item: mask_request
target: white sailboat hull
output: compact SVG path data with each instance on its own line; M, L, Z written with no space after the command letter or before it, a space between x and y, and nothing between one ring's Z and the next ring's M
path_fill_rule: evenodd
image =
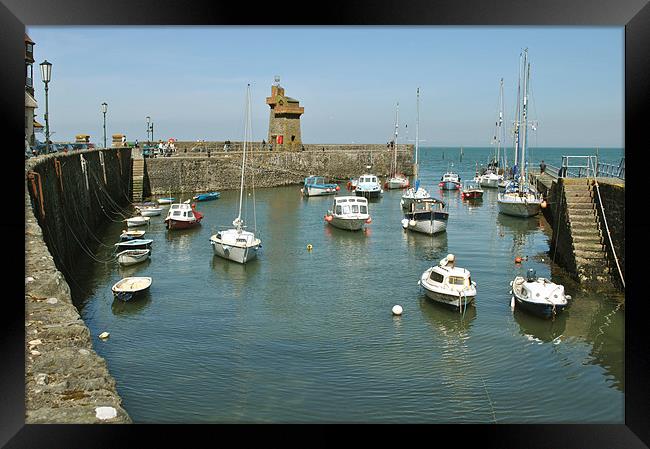
M258 251L261 247L261 241L255 237L253 233L246 231L239 231L235 229L230 229L218 233L210 238L210 242L213 248L214 254L220 257L242 264L247 262L256 258Z
M499 213L512 216L523 217L529 217L537 215L540 211L542 200L531 195L519 197L514 195L500 194L498 200Z
M479 183L481 187L492 188L498 188L499 184L499 182L502 178L498 176L482 176L480 179Z
M426 234L431 235L447 231L446 230L447 220L438 219L430 220L411 220L403 219L402 224L407 230Z
M391 178L391 179L387 181L386 185L388 189L401 189L405 188L409 186L409 182L408 179L402 178Z

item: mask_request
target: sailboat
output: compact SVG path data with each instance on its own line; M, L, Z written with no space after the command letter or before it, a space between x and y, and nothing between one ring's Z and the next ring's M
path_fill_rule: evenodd
M496 150L494 156L491 161L489 161L487 169L479 176L479 183L481 187L494 188L498 188L500 182L502 182L504 178L503 174L500 174L499 166L500 162L501 145L505 138L502 141L503 129L503 77L500 81L499 106L499 110L498 119L495 125L495 134L491 143L496 144ZM505 154L505 147L503 151Z
M398 172L397 165L397 152L398 146L397 142L398 134L399 118L398 120L399 112L399 103L397 103L396 115L395 130L395 137L393 142L394 150L394 158L391 169L392 177L385 183L384 187L388 189L401 189L409 187L409 182L408 178L404 175Z
M416 127L415 161L414 168L414 186L407 189L400 200L401 206L405 209L410 210L411 204L417 200L427 199L431 197L428 191L422 187L420 187L420 181L418 178L418 163L419 141L419 87L417 90L417 104Z
M516 173L515 178L506 185L504 192L498 194L498 208L500 213L513 216L522 217L529 217L537 215L540 211L541 204L543 200L542 196L528 183L525 154L526 146L527 126L528 88L530 72L530 65L528 61L528 51L526 48L521 56L523 59L523 75L520 68L520 77L519 84L521 84L521 79L523 76L523 100L521 106L521 128L520 130L519 115L520 108L519 99L519 86L518 90L517 119L515 123L515 148L516 160L514 173ZM521 138L521 150L519 151L520 136Z
M244 187L246 155L247 143L252 142L251 115L250 84L247 84L247 91L246 117L242 159L240 191L239 206L238 214L232 223L233 228L222 230L211 236L210 241L215 255L227 259L243 264L257 257L257 253L262 246L261 240L252 232L243 229L247 227L242 219L242 204ZM253 202L255 201L253 194Z

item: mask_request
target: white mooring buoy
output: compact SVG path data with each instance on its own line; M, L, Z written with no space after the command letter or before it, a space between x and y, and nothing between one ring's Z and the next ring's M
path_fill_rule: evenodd
M512 310L516 309L515 308L515 302L514 295L511 299L511 301L510 305Z
M392 309L392 312L393 314L398 316L402 314L403 310L403 308L399 305L394 305Z

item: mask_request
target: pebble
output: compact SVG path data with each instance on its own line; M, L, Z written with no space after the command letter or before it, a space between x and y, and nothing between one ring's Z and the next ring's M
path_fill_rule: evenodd
M36 384L39 385L46 385L48 382L48 378L47 374L41 373L36 376Z
M42 340L40 339L36 339L28 342L28 343L30 346L34 346L42 344Z
M90 353L90 351L86 349L79 349L79 351L78 352L83 355L89 355Z
M38 351L36 350L32 350L29 352L33 355L40 355L42 354Z
M47 303L52 304L56 304L58 301L58 299L53 297L52 298L48 298L46 301Z
M110 334L111 333L105 332L104 332L99 335L99 338L104 339L108 338Z
M34 281L35 280L34 278L30 276L25 279L25 284L27 284Z

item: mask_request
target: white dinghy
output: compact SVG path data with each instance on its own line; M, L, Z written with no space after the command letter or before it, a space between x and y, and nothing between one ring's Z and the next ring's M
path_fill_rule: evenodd
M133 249L129 250L125 250L117 254L117 259L119 264L123 266L128 266L137 264L143 262L149 258L151 251L150 249Z
M128 226L131 227L135 227L139 226L148 225L150 221L150 217L138 216L130 218L129 218L124 221L126 221Z
M144 293L148 290L152 283L152 277L127 277L117 282L112 288L115 297L120 300L124 301L128 301L142 295Z

